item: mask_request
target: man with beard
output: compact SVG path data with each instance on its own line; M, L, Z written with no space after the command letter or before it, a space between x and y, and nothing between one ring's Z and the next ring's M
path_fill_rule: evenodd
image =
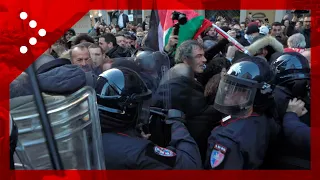
M282 28L282 24L279 22L274 22L272 25L271 31L270 35L274 37L280 42L284 45L286 45L287 40L288 38L283 32Z
M134 34L128 33L123 37L125 37L125 41L126 47L131 53L131 54L135 54L134 53L136 49L135 47L136 43L136 38Z
M124 48L126 48L126 46L125 37L123 33L119 33L115 35L117 36L116 37L117 43L118 45Z
M126 57L130 57L131 55L131 53L129 51L122 47L117 44L117 40L115 36L114 35L110 33L107 33L100 36L99 40L99 44L102 49L103 49L105 54L110 58Z
M311 30L311 17L309 14L304 17L303 25L303 29L302 33L305 37L306 41L306 48L310 48L311 46L310 42Z
M207 139L215 123L215 119L219 119L221 118L214 113L214 108L208 105L206 97L204 95L204 87L195 78L195 73L201 74L204 70L206 61L204 49L201 44L195 40L186 40L177 49L175 57L175 61L176 65L169 70L164 76L161 81L154 100L154 106L161 108L165 108L162 94L168 92L167 87L169 87L170 103L173 107L177 105L181 106L181 110L186 114L186 125L192 137L194 138L198 145L202 159L204 161L207 145Z
M203 39L204 41L208 40L212 40L215 41L217 37L217 34L215 30L214 31L214 27L209 27L204 33Z

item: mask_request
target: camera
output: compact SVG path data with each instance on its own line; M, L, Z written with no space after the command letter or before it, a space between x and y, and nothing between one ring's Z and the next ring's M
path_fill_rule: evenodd
M186 24L188 20L186 16L186 14L175 11L173 12L172 13L171 19L174 20L172 21L176 20L179 22L174 25L173 33L174 35L178 35L179 31L180 25L182 25Z
M172 13L172 18L171 16L172 20L177 20L180 25L182 25L186 24L188 20L186 16L186 14L175 11L173 12Z

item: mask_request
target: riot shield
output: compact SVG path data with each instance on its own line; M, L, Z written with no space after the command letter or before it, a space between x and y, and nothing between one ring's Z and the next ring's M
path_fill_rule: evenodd
M101 170L105 169L102 145L100 122L97 108L95 91L90 87L85 87L70 95L66 96L54 96L43 94L44 101L47 111L49 121L52 128L58 151L61 158L64 169L95 170ZM48 149L46 145L46 139L43 133L40 117L32 95L14 98L10 100L10 113L18 129L18 141L16 149L15 162L16 169L49 170L53 169Z
M166 53L158 51L138 51L136 55L135 60L134 58L135 63L139 66L141 75L148 87L153 93L153 99L159 85L161 79L166 73L170 68L170 61L169 57ZM168 103L166 108L169 108L168 94L163 94L163 98L166 99L167 104Z
M141 51L136 54L135 61L140 68L142 77L146 83L149 89L153 92L152 101L156 99L161 99L164 104L160 107L154 106L149 107L150 115L148 125L148 131L151 135L149 140L161 146L165 147L170 142L171 138L171 127L165 124L164 121L167 117L167 111L171 108L170 103L171 98L170 97L170 93L169 84L161 87L162 89L161 94L158 94L157 92L161 79L166 76L170 68L170 60L167 54L159 51L151 52L153 51Z

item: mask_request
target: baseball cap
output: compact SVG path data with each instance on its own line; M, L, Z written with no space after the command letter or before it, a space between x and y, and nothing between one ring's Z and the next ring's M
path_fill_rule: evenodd
M259 29L259 33L263 35L267 35L269 32L269 28L266 26L261 26Z

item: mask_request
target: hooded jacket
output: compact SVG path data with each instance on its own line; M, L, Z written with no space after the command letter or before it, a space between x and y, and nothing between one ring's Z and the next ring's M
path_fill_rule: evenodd
M86 76L84 71L79 67L75 65L72 65L70 61L66 59L58 59L51 61L40 66L36 72L39 83L39 87L42 92L52 94L70 94L78 90L86 85ZM32 95L33 93L32 87L29 81L28 75L25 73L23 73L15 80L10 84L10 98L22 96Z

